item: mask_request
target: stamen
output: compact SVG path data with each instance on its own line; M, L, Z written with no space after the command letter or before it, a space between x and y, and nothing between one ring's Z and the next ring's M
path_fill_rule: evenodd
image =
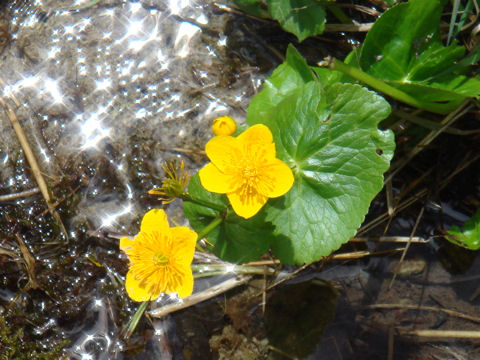
M166 256L160 253L155 253L153 256L153 264L156 266L164 266L168 264L169 260Z

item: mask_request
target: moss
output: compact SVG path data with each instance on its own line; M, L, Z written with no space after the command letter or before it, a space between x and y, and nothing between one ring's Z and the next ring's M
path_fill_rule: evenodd
M15 331L11 327L7 326L5 317L0 315L0 359L23 360L39 360L62 359L66 359L66 357L63 353L63 350L70 340L64 340L55 345L48 351L44 351L40 342L34 340L30 341L24 341L24 328L22 327Z

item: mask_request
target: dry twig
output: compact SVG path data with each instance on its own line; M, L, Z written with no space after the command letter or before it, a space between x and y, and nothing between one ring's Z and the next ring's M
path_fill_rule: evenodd
M68 233L60 217L53 204L53 200L50 194L48 186L40 170L38 163L30 146L27 138L15 113L8 103L3 100L3 98L0 98L0 103L3 107L10 121L22 148L26 158L30 166L35 179L47 205L49 212L53 216L65 237L67 243L68 241Z
M414 235L416 231L424 212L425 207L422 207L414 225L414 226L410 235L410 238L406 246L396 267L393 275L388 287L390 289L392 286L394 282L401 265L405 257L411 243L411 239Z
M186 298L181 302L166 305L148 312L153 317L160 318L170 313L186 308L214 297L218 295L236 287L244 284L250 280L251 276L240 275L234 278L232 278L212 287L200 292L194 294Z
M451 339L480 339L480 331L471 331L449 330L432 330L428 329L422 330L410 330L396 329L400 335L413 336L419 337L434 338L438 340L444 339L451 342Z
M442 312L450 316L460 318L474 322L480 323L480 317L473 316L459 312L458 311L441 308L430 306L423 306L403 304L373 304L366 307L369 309L399 309L418 310L425 311Z

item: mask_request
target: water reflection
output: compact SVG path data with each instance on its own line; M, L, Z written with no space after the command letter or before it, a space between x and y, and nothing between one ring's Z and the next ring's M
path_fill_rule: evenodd
M212 117L228 114L241 118L245 116L234 109L243 109L260 82L255 71L236 78L234 84L224 81L225 71L231 71L230 60L225 50L226 39L221 30L210 31L207 38L202 27L208 27L213 15L202 1L182 0L148 1L100 1L94 5L89 1L36 0L31 2L11 0L6 4L12 41L3 49L0 76L3 97L12 105L36 154L39 165L50 184L62 184L53 190L59 201L59 209L66 220L70 243L60 258L52 256L59 249L37 246L44 243L56 245L56 230L48 215L41 215L45 205L41 196L15 200L3 206L30 232L30 244L40 269L59 273L45 281L58 307L52 311L52 298L31 305L44 316L35 326L35 333L47 337L57 330L73 341L69 346L70 357L76 359L102 359L121 358L124 346L119 337L117 306L120 301L126 318L136 310L127 300L117 274L120 264L125 269L125 258L119 262L118 240L90 241L85 235L86 231L107 230L133 234L139 231L136 221L153 205L146 197L147 190L160 185L163 160L182 155L169 149L189 150L188 156L181 156L190 170L202 165L196 153L210 136L209 128ZM3 195L36 188L9 121L2 112L0 119L0 162L0 190ZM177 222L184 222L177 203L166 209ZM59 310L64 303L73 303L68 310ZM1 297L6 299L11 293L2 290ZM161 337L159 324L154 336ZM180 301L169 296L168 302ZM64 323L76 318L75 323Z

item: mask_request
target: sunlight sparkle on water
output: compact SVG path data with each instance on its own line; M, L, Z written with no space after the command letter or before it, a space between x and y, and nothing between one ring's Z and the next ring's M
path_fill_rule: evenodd
M51 59L55 58L58 52L60 52L60 48L55 46L51 48L48 53L47 57L50 59Z
M40 77L35 75L31 76L29 76L24 78L17 83L20 86L24 88L30 87L34 87L40 80Z
M142 4L139 2L132 2L134 3L130 3L130 9L131 13L135 13L142 8Z
M50 94L54 101L54 103L63 103L63 96L60 91L58 85L58 81L56 80L51 79L47 78L48 79L44 80L45 88Z
M178 30L177 36L175 40L175 47L177 54L180 58L186 57L190 52L190 48L189 44L191 39L198 33L202 30L199 27L187 22L183 22L180 26Z
M130 185L126 184L127 192L128 190L127 198L129 199L133 199L133 193L132 189Z
M181 9L182 11L185 7L190 6L191 2L191 0L169 0L169 9L172 14L176 15L180 15Z
M96 81L96 91L104 91L111 87L111 80L107 78L104 78L104 79Z
M132 212L132 205L130 202L129 204L119 211L108 215L104 218L102 222L101 227L109 227L115 223L117 219L118 218L122 216Z

